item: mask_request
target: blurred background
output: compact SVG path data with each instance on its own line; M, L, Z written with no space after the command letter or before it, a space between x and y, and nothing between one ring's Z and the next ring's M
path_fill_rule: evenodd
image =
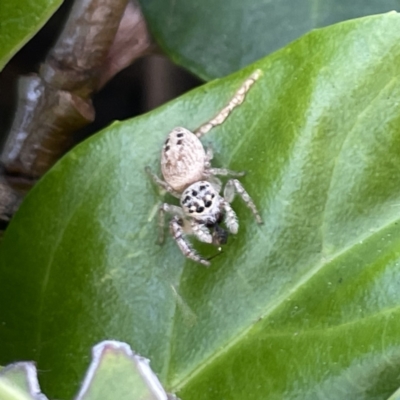
M102 88L93 98L93 103L96 110L96 118L94 122L74 134L74 142L76 143L105 127L115 120L124 120L147 112L199 85L202 83L198 78L174 64L163 55L152 55L138 60L117 75ZM74 0L65 0L63 4L42 29L20 50L0 73L0 138L2 146L10 128L15 110L17 98L17 81L19 76L38 71L40 65L44 60L49 50L56 40Z

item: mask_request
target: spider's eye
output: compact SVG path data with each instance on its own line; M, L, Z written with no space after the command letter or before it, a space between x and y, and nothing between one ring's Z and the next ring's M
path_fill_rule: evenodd
M197 208L196 212L198 213L202 213L204 211L204 207L200 207L198 208Z
M205 207L207 207L207 208L211 206L212 202L210 201L206 201L205 203Z

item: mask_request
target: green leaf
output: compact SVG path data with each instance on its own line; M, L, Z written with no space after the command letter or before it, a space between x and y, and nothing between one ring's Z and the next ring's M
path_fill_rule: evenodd
M35 399L31 397L26 394L21 390L13 385L6 379L0 377L0 398L3 400L33 400Z
M76 400L112 400L116 399L121 400L167 400L167 396L158 379L149 366L149 360L134 354L128 345L124 343L113 341L105 341L95 346L93 350L93 359Z
M51 16L61 4L63 0L20 0L16 1L12 0L1 0L0 11L0 71L11 58L44 24Z
M400 389L399 389L391 396L389 396L391 397L387 399L389 400L399 400L400 398Z
M69 398L75 393L88 363L88 349L96 342L110 338L126 342L144 357L149 358L164 387L184 400L322 399L384 400L398 388L400 365L400 80L400 15L392 13L351 21L314 32L265 59L225 79L212 82L151 113L129 121L116 123L67 154L31 191L7 231L0 248L0 304L8 304L0 309L0 364L23 358L37 361L44 390L52 398ZM233 202L241 226L208 270L184 258L170 236L163 247L155 245L157 233L156 203L161 200L157 190L144 173L146 164L158 171L161 148L168 132L176 125L194 129L216 113L257 67L264 74L253 86L242 105L224 123L205 136L204 143L212 143L216 165L249 172L242 182L262 213L265 224L259 227L239 198ZM195 244L202 256L214 256L215 247Z
M348 19L400 9L400 0L360 0L356 1L342 0L267 0L204 0L200 2L195 0L140 0L144 12L152 33L165 52L176 62L206 80L227 75L272 52L286 45L312 29L322 27Z
M0 370L0 400L46 400L45 396L41 394L37 378L37 372L34 364L27 362L20 362L12 364L5 367Z

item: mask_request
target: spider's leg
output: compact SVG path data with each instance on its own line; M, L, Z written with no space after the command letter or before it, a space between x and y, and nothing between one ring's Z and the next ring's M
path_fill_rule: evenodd
M183 224L182 220L175 216L170 223L170 232L184 256L188 258L205 266L210 266L210 262L204 259L196 253L187 239L185 238L182 225Z
M166 203L164 203L160 205L159 212L159 217L158 224L159 230L158 241L159 245L164 243L164 237L165 217L165 213L167 213L177 217L183 220L184 218L184 213L181 207L180 207Z
M236 92L232 98L228 103L214 118L202 125L193 132L199 138L210 131L214 127L223 123L227 118L232 111L243 102L247 93L253 84L258 80L262 73L261 70L256 70L251 74Z
M210 169L211 165L211 161L213 158L213 150L211 146L212 145L207 145L206 150L206 154L205 163L204 165L206 170Z
M145 169L146 172L155 183L169 193L175 197L179 199L180 197L180 193L175 190L166 182L162 180L155 174L151 171L150 167L147 166Z
M209 168L207 172L208 172L212 175L226 176L241 177L245 175L246 173L243 171L234 171L229 169L223 168Z
M240 182L236 179L232 179L227 182L224 191L224 197L227 202L231 203L233 200L236 193L242 198L248 208L252 211L257 223L262 224L263 222L261 218L253 201Z
M204 173L204 178L208 179L213 176L214 180L214 181L219 182L219 189L221 185L217 177L215 176L224 176L241 177L247 174L243 171L235 171L224 168L212 168L211 165L211 161L213 158L213 152L212 148L209 144L206 149L206 153ZM220 189L217 190L219 192Z

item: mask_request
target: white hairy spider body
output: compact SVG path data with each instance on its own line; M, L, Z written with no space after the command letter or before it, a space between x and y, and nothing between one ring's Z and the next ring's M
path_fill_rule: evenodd
M206 160L206 153L201 142L193 133L186 129L181 127L176 127L168 136L161 151L161 168L164 179L174 190L181 191L189 185L198 181L204 178L204 171Z
M257 70L244 82L225 108L220 111L215 118L204 124L193 133L186 128L178 127L173 129L169 134L163 146L161 154L161 168L164 181L159 178L146 167L146 171L158 185L180 200L180 207L166 203L160 206L159 220L160 242L163 242L165 212L173 216L170 222L170 231L178 246L185 256L208 267L211 263L196 253L185 235L194 235L198 240L219 246L226 243L228 233L237 234L239 226L236 214L229 204L234 200L235 193L239 195L253 214L257 222L261 224L262 220L253 201L241 184L236 178L227 181L221 197L220 192L222 187L221 182L216 176L231 176L236 177L243 176L244 172L237 172L222 168L211 168L211 162L213 155L211 148L204 148L199 138L215 126L223 123L234 108L242 103L248 90L261 75L261 71ZM221 228L223 222L228 230Z

